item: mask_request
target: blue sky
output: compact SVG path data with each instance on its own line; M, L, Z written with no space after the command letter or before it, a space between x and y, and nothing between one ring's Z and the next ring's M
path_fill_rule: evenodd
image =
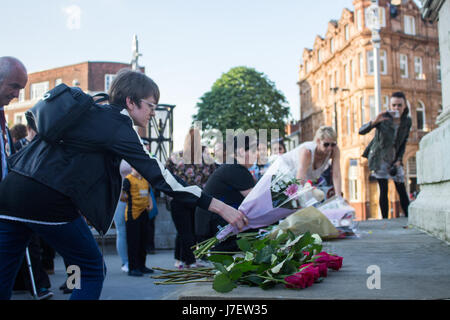
M175 147L179 149L196 109L195 104L221 74L236 66L248 66L266 74L285 95L290 105L293 119L298 119L299 108L298 85L298 68L304 47L312 47L316 35L325 35L328 20L340 18L343 8L353 9L352 0L283 0L279 1L253 0L191 0L187 1L175 0L158 1L150 0L41 0L37 1L0 1L0 24L1 35L0 54L15 56L22 60L30 72L38 71L85 61L106 61L129 62L131 58L131 46L133 34L138 34L140 51L144 54L140 59L140 64L146 67L146 73L159 84L161 92L161 103L176 104L174 121Z

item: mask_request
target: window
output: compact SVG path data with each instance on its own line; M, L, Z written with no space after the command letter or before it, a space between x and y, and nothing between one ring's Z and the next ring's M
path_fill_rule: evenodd
M387 73L388 68L387 67L387 55L385 50L381 50L380 53L380 70L381 74L382 74L386 75Z
M405 15L404 18L404 32L409 35L414 35L416 34L415 29L415 20L413 16Z
M387 73L387 55L385 50L380 50L380 73L384 75L388 74ZM368 74L373 76L374 72L374 55L373 50L367 52L368 73Z
M419 100L416 109L417 125L417 129L420 130L426 130L425 113L425 108L424 104L420 101Z
M351 60L349 64L350 81L351 83L353 80L353 60Z
M321 63L322 61L322 51L320 48L317 52L317 57L318 63Z
M408 78L408 60L407 55L403 54L400 54L400 74L402 78Z
M379 13L380 27L386 27L386 13L385 8L380 6L379 9Z
M109 91L110 86L115 77L115 75L111 74L105 74L105 92Z
M424 75L423 73L423 69L422 58L420 57L414 57L414 63L415 79L422 80L426 77Z
M383 111L387 111L389 108L389 104L390 100L389 96L385 96L387 95L383 96L382 112Z
M375 98L372 94L370 97L369 95L369 101L370 115L370 119L371 121L375 119L377 115L377 112L375 102Z
M43 82L31 84L30 89L30 98L31 100L40 99L44 94L46 92L49 90L49 83L50 82L47 81Z
M19 91L18 102L21 102L25 101L25 89L22 89Z
M361 53L358 54L359 64L359 74L360 78L362 76L364 71L364 67L363 54Z
M365 103L363 95L361 98L360 96L360 102L361 118L361 125L363 125L364 124L366 120L365 113Z
M350 33L349 26L347 23L344 27L345 40L348 41L350 37Z
M356 20L357 30L360 31L363 29L362 22L362 11L360 10L359 9L356 13Z
M328 77L328 79L329 83L328 83L330 91L333 87L332 77L331 73Z
M350 135L351 133L351 111L350 106L348 109L347 107L346 121L347 131L347 135Z
M367 72L369 75L373 75L374 73L374 60L373 51L371 50L370 49L367 53Z
M24 113L16 113L14 116L14 124L26 124L26 119Z
M358 160L356 159L350 159L348 175L349 187L349 200L352 201L356 201L359 199L358 180Z
M332 37L330 40L330 52L333 53L335 48L334 47L334 40Z
M437 76L437 81L440 82L441 82L441 66L440 62L437 62L436 66Z
M55 81L55 87L62 83L62 79L61 78L57 78Z
M345 64L344 67L344 85L347 85L348 84L350 79L349 78L349 71L348 64Z
M309 66L307 60L304 64L305 68L305 72L308 73L309 71Z

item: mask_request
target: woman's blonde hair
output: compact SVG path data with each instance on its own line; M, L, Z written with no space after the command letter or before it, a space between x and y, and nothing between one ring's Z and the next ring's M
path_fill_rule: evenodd
M319 140L323 140L326 138L336 141L337 139L337 135L334 129L335 128L333 128L329 126L321 126L316 132L314 139L315 141Z

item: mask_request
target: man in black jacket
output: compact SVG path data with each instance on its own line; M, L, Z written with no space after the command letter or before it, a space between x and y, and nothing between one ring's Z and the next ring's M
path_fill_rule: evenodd
M133 167L155 188L193 207L198 206L218 214L230 223L240 229L247 223L247 219L241 212L206 194L196 186L183 187L158 160L150 155L132 125L145 127L154 114L159 98L159 89L153 81L142 73L122 69L116 76L109 91L111 105L94 105L69 129L65 131L57 143L45 141L39 134L27 147L10 159L11 172L0 185L0 298L10 299L12 281L16 273L31 232L35 231L55 249L74 270L74 289L70 299L99 299L105 275L103 257L82 215L102 234L106 234L110 226L121 189L120 162L123 158Z

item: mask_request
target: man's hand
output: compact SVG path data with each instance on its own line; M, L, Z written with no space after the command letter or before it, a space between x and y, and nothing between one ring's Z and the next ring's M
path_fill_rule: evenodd
M373 122L372 120L372 125L374 126L382 122L383 121L389 120L389 118L387 117L385 112L381 112L383 113L378 114L375 120Z

